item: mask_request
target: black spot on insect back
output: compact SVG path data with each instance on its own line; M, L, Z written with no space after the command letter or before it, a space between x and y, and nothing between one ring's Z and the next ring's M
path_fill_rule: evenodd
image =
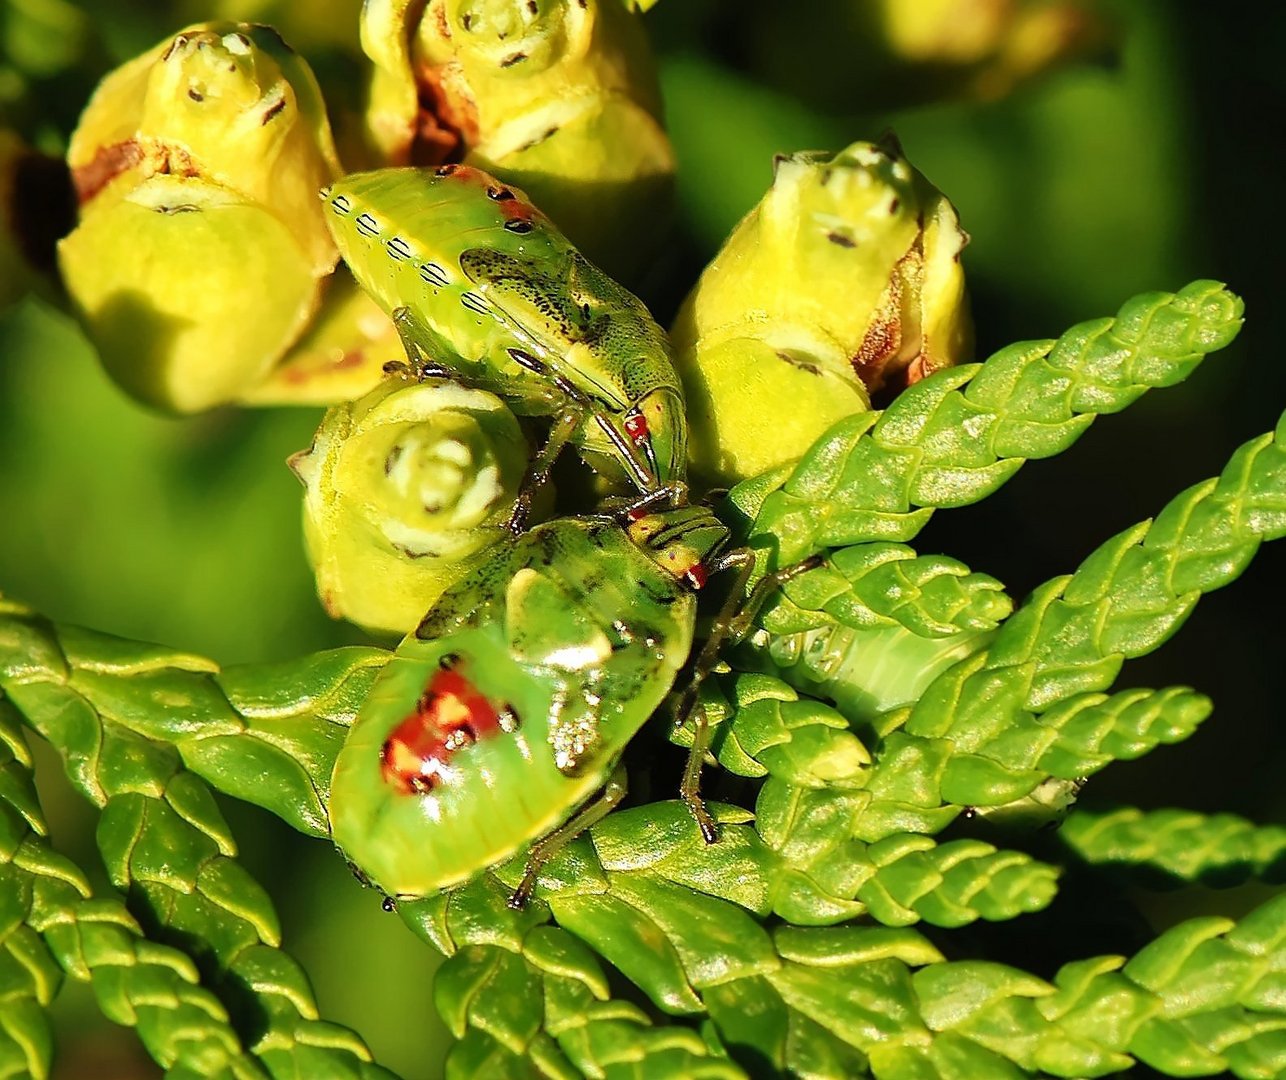
M505 222L503 227L508 231L517 234L526 234L531 232L534 228L533 224L529 221L521 219L512 219Z
M492 186L487 189L488 197L497 202L503 202L512 200L516 197L510 189L501 187L499 188Z
M490 310L486 303L481 297L474 293L470 292L466 292L461 295L460 300L461 304L467 309L481 315L486 315L490 314Z
M523 350L511 347L506 350L511 358L521 366L539 374L545 374L548 370L547 366L537 358Z
M521 726L521 719L511 704L502 704L497 713L498 720L501 730L507 733L517 732Z
M856 241L844 234L836 231L832 231L827 234L827 239L831 242L843 247L848 248L856 247Z
M434 262L428 262L420 265L418 269L421 278L427 283L435 287L441 288L449 285L449 279L444 268Z

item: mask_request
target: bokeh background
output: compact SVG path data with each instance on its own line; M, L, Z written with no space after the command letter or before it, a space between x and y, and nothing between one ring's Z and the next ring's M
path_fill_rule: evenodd
M1248 322L1239 340L1179 388L1149 395L1121 417L1101 419L1070 453L1029 467L983 506L939 514L916 546L948 553L1005 581L1014 597L1074 566L1101 540L1156 511L1173 493L1218 471L1235 445L1274 426L1286 402L1286 365L1278 321L1285 301L1282 130L1286 110L1286 7L1268 4L1127 0L1092 5L1104 37L1083 55L996 97L933 72L898 72L862 29L863 0L662 0L649 15L678 162L680 220L669 256L651 290L663 323L732 225L764 192L775 152L838 147L894 129L912 162L955 202L972 242L965 253L982 357L1014 339L1054 336L1076 321L1111 313L1131 294L1214 276L1246 297ZM301 547L299 485L283 460L308 444L319 410L224 410L180 421L151 414L125 397L104 377L84 339L52 294L26 298L0 316L0 589L58 619L201 652L228 664L286 658L363 638L320 612ZM1086 797L1239 813L1268 824L1286 819L1283 691L1286 679L1286 545L1269 545L1235 587L1206 599L1173 643L1125 671L1126 685L1191 684L1214 697L1217 712L1191 741L1095 777ZM249 865L268 885L281 909L287 944L312 972L325 1014L358 1027L385 1063L410 1078L437 1076L444 1039L431 1004L432 960L324 846L298 839L264 815L227 804ZM7 0L0 10L0 104L6 123L46 150L58 152L100 74L192 20L231 13L274 22L313 62L336 108L357 104L362 83L354 0L290 7L284 3L169 4ZM1066 934L1076 955L1136 947L1135 936L1202 910L1237 915L1258 899L1254 888L1129 897L1140 918ZM60 1076L159 1076L111 1027L98 1028L86 995L72 992L62 1011L67 1029ZM48 776L56 839L92 863L92 819ZM1067 907L1007 938L1012 959L1040 969L1039 941ZM1101 893L1081 902L1108 907Z

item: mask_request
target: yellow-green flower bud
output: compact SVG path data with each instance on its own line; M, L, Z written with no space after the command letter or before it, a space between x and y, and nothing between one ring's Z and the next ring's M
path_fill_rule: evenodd
M778 159L770 191L734 230L684 303L671 334L688 407L690 463L693 475L710 483L732 484L797 457L834 421L940 368L959 362L970 348L972 335L959 256L967 238L949 201L906 161L893 142L883 144L858 142L836 155L804 153Z
M655 68L639 16L617 0L397 0L367 0L362 23L362 45L375 64L368 125L381 154L392 163L436 164L448 159L475 165L522 187L589 258L620 278L630 279L654 253L645 240L660 245L668 217L675 160L663 126ZM652 222L640 232L639 220Z
M363 398L328 409L309 450L292 456L289 464L305 484L304 533L320 596L327 611L371 629L404 634L414 627L437 597L470 567L472 558L507 533L506 524L526 468L529 450L515 418L496 396L443 381L410 382L391 377Z
M340 173L319 88L305 63L268 27L224 23L191 27L108 75L90 100L67 152L80 202L80 225L59 245L59 261L68 290L109 372L124 388L145 402L173 411L194 412L231 399L261 378L302 331L318 302L321 282L338 260L315 193Z
M304 335L262 382L247 389L239 398L240 403L254 405L331 405L356 399L379 385L385 379L385 364L406 361L406 351L393 323L372 297L358 286L345 267L340 266L330 280L323 303Z

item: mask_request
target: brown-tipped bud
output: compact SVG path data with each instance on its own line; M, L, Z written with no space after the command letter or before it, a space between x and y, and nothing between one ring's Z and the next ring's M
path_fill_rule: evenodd
M690 463L694 476L729 485L800 455L834 421L942 367L961 361L971 346L971 331L959 255L967 239L948 200L909 164L893 141L855 144L836 155L805 153L779 159L770 191L734 230L685 302L671 336L688 403Z
M316 192L340 173L320 92L306 64L268 27L215 23L188 28L106 77L85 110L67 154L80 202L80 225L60 244L59 259L65 284L109 372L125 389L149 404L179 412L196 411L231 399L261 378L301 332L318 303L320 284L338 259Z
M368 0L362 22L363 46L375 64L368 123L381 154L392 163L433 164L463 160L523 187L585 254L618 278L634 278L665 239L675 160L662 124L655 68L640 19L619 0L430 0L426 5L400 0ZM641 232L638 221L652 222Z

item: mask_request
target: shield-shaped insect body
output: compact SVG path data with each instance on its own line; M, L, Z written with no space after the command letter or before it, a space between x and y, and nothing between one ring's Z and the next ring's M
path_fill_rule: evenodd
M680 384L671 361L667 337L640 301L587 260L520 190L470 166L449 165L434 169L388 169L349 175L323 191L329 225L344 258L358 281L395 320L413 369L442 373L502 397L516 413L556 417L549 457L570 440L596 468L627 478L645 493L685 479L686 429Z
M620 523L609 517L566 518L548 522L498 545L486 562L441 597L416 631L406 638L378 678L338 758L332 784L331 811L334 840L352 862L390 896L422 896L455 884L513 856L568 821L610 777L627 743L666 698L691 651L696 613L695 588L727 539L727 529L705 508L684 507Z

